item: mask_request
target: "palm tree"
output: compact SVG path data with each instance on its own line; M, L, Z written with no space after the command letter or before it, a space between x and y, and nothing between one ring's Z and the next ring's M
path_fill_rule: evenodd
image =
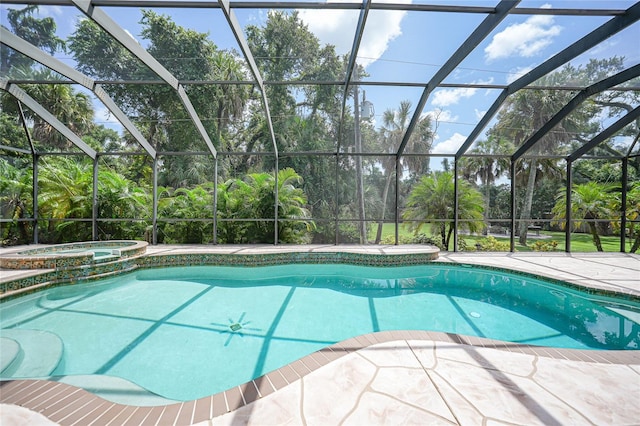
M406 100L400 102L398 110L387 109L384 113L380 140L382 144L380 148L390 154L397 152L408 127L411 116L411 110L412 106L410 101ZM405 150L414 153L430 153L434 135L430 116L426 115L420 119L408 141ZM396 172L396 156L386 156L380 161L385 173L385 183L382 196L382 210L375 241L376 245L380 242L382 233L390 184ZM423 160L416 157L401 157L401 165L405 166L415 173L428 173L428 166ZM404 167L397 171L401 176Z
M89 133L94 125L94 111L90 96L83 92L76 91L70 84L35 84L24 86L24 90L41 105L77 135L81 137ZM52 147L65 150L74 147L71 143L48 123L35 114L25 111L29 119L33 121L32 137L42 143L45 151L51 151ZM47 69L43 69L36 72L29 71L17 72L18 75L32 79L49 81L62 80L58 75Z
M218 187L218 204L217 213L219 218L233 220L220 223L218 233L222 241L228 243L267 243L273 241L275 230L274 222L265 219L275 219L275 179L273 173L250 173L243 179L231 179ZM302 184L302 179L292 168L286 168L278 171L278 192L279 242L290 243L297 243L308 242L310 233L316 227L311 220L311 215L306 206L307 198L303 190L296 185ZM255 219L247 222L246 219Z
M413 187L403 214L403 219L412 222L409 226L417 234L425 224L431 224L437 227L445 250L449 249L450 239L454 229L454 183L453 174L449 172L436 172L429 175L423 176L417 184ZM477 232L484 227L483 216L484 208L482 202L482 194L474 188L466 181L459 181L458 206L458 216L461 228L466 229L473 233Z
M514 152L513 146L508 140L491 137L487 139L479 141L474 148L469 152L472 154L479 154L484 156L475 156L463 157L460 162L463 177L470 182L475 183L479 180L485 189L485 222L488 226L488 217L490 210L490 192L491 186L501 177L510 170L510 159L505 157L495 157L496 154L505 154Z
M515 146L519 146L534 132L541 127L574 96L569 92L565 92L553 90L520 90L508 98L499 114L497 123L492 130L492 135L512 140ZM546 134L529 152L530 154L561 153L567 149L567 144L581 132L588 128L588 121L592 114L591 104L585 104L567 117L551 131ZM557 175L558 167L556 160L539 160L535 158L526 158L519 163L521 176L526 182L526 192L520 216L519 233L519 244L526 245L527 239L527 231L531 214L535 186L542 175ZM575 78L576 70L568 66L559 71L548 75L537 81L541 85L551 86L561 84L571 78Z
M213 234L212 221L203 221L197 219L213 219L213 183L206 183L192 188L179 188L174 190L170 188L162 188L159 192L158 212L160 217L175 219L186 219L182 221L170 222L164 227L162 235L164 242L177 243L194 243L198 244L207 243Z
M634 239L630 250L631 253L635 253L640 247L640 231L638 228L638 223L640 220L640 183L634 183L627 193L627 204L626 208L627 226L625 233L628 233L629 238ZM621 199L617 196L611 211L621 211Z
M574 227L580 227L584 222L588 225L594 244L599 252L603 251L601 242L598 231L598 221L605 219L610 221L614 216L614 212L611 207L615 204L615 199L612 193L615 187L614 185L595 182L591 181L586 183L573 186L571 198L571 211ZM558 194L556 203L552 210L555 220L559 222L562 228L566 228L566 193L563 191Z
M98 184L98 218L116 219L120 218L147 219L151 217L151 195L148 189L139 186L113 170L100 170ZM143 237L146 225L134 222L109 222L101 224L101 232L109 235L108 239L138 239Z
M26 168L16 167L5 160L0 158L0 189L0 218L5 219L11 219L14 221L1 229L0 236L0 245L8 245L28 243L29 239L27 227L27 222L18 221L27 217L31 217L32 204L30 195L32 184L30 169ZM13 230L14 224L19 232L17 236Z
M87 161L77 161L72 157L52 158L44 162L39 174L39 209L41 218L48 220L48 231L58 233L54 238L57 243L61 238L67 241L82 241L87 239L90 235L87 230L72 226L75 222L63 220L70 218L90 218L92 213L92 195L93 177L92 164ZM71 227L75 229L67 230L67 227Z

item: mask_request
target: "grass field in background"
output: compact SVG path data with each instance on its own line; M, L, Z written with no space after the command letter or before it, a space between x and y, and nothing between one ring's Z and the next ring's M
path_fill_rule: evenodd
M573 233L571 240L571 252L595 252L597 251L590 234L580 233ZM558 244L555 251L565 251L565 232L540 231L540 236L546 238L537 238L534 236L528 237L528 244L531 245L539 240L544 241L550 241L555 240ZM620 252L620 240L618 236L600 236L604 252ZM390 238L392 242L395 235L395 225L391 223L383 224L382 239ZM472 235L462 235L471 251L474 249L476 242L483 240L486 236ZM413 232L408 230L406 226L400 225L399 230L399 236L409 238L413 237ZM369 238L370 241L375 241L377 229L377 225L370 227ZM531 247L527 247L519 245L516 237L516 251L532 251ZM509 236L493 236L499 241L509 243ZM431 236L428 226L424 226L421 232ZM629 251L632 243L628 241L626 250Z

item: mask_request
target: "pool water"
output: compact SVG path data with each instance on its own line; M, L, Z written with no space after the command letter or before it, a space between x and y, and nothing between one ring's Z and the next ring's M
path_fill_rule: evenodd
M0 324L3 329L47 330L63 339L63 355L52 375L102 374L122 377L164 397L177 400L191 400L215 393L243 383L336 342L369 332L404 329L420 329L471 335L527 344L586 349L640 349L640 305L634 302L597 297L535 279L477 268L432 264L412 267L379 268L343 265L289 265L265 267L202 267L149 269L87 284L53 288L2 303Z

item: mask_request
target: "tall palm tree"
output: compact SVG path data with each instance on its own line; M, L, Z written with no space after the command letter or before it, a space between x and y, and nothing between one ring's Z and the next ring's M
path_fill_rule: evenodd
M598 222L601 220L610 220L614 218L615 212L611 209L615 202L612 192L615 186L610 184L605 184L591 181L586 183L573 186L571 200L571 213L574 227L580 227L584 222L588 225L594 244L600 253L603 249L598 231ZM562 228L566 228L566 193L563 191L558 194L557 201L552 210L555 220L559 222Z
M507 154L513 152L513 146L508 140L490 137L488 139L479 141L474 148L469 152L472 154L478 154L483 156L475 156L463 157L460 164L463 176L467 180L474 183L479 179L485 190L485 221L488 226L488 217L490 210L490 192L491 186L501 177L510 170L510 159L505 157L495 157L496 154Z
M397 152L408 127L411 116L412 105L410 101L402 100L397 110L389 109L383 113L383 126L380 132L381 152L392 154ZM428 172L428 164L418 157L401 157L400 162L402 167L396 171L396 157L392 156L382 157L381 164L385 174L385 183L382 196L382 211L377 231L375 243L380 243L386 210L387 200L391 182L397 172L400 176L405 166L412 172L418 174ZM429 153L433 142L434 135L430 116L426 115L420 119L408 141L405 150L414 153Z
M532 134L543 125L572 98L572 93L554 90L520 90L508 98L498 116L498 122L491 131L494 136L511 140L515 146L519 146ZM591 104L585 104L576 110L543 137L529 152L530 154L561 153L567 150L567 144L581 132L588 128L588 122L593 113ZM526 245L527 240L527 231L531 214L535 186L542 174L551 175L556 173L559 168L556 160L540 160L534 157L522 159L520 163L522 176L526 181L526 191L522 209L520 213L519 236L519 244ZM576 70L568 66L561 70L543 77L537 82L541 85L552 86L562 84L569 79L575 78Z
M413 187L403 214L403 219L411 222L409 226L417 234L426 223L437 227L444 249L448 251L451 236L454 229L455 214L454 209L454 183L453 174L449 172L436 172L429 175L423 176L417 184ZM459 181L458 214L461 228L466 229L473 233L479 231L484 227L483 214L482 194L474 188L466 181Z

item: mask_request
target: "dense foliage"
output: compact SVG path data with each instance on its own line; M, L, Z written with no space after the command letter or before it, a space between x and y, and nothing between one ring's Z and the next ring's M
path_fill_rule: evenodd
M343 86L328 84L275 84L265 86L279 155L275 153L260 92L240 81L250 79L248 66L238 52L221 49L205 34L178 26L170 16L143 10L139 40L152 55L181 82L219 156L214 160L176 91L165 84L101 85L157 151L157 195L153 195L154 161L146 155L112 155L106 153L142 151L129 132L119 133L96 122L92 97L68 84L54 84L60 76L2 45L1 71L6 76L53 82L20 86L100 154L97 164L97 198L93 201L94 163L82 155L60 156L54 153L80 151L28 108L24 113L37 156L0 149L0 210L3 220L0 235L3 244L28 243L32 238L34 213L33 182L34 163L38 171L37 215L40 242L62 242L92 239L92 216L97 215L98 239L151 239L154 230L153 211L156 203L158 243L273 243L278 221L277 242L291 243L381 243L383 226L401 219L415 234L411 242L435 242L450 250L453 225L454 178L447 158L439 168L430 156L437 136L438 116L422 114L400 158L395 157L415 109L408 100L384 111L379 120L358 118L357 102L363 94L352 86L342 115ZM567 90L520 90L508 97L486 139L478 141L458 163L458 223L461 232L476 233L510 226L510 155L576 94ZM516 207L521 245L527 245L527 226L540 222L545 229L558 228L563 214L562 195L555 197L567 185L565 163L557 158L542 158L537 154L567 155L602 130L605 121L638 104L637 91L608 91L592 96L515 163ZM263 24L245 27L248 42L264 81L344 81L347 60L309 31L296 12L270 11ZM37 5L8 11L8 23L14 33L51 54L64 51L75 60L78 71L98 80L158 80L158 76L89 19L79 20L67 40L58 38L53 19L36 17ZM573 214L578 231L591 233L598 248L598 235L620 231L620 160L581 160L574 163L575 202ZM614 57L559 69L539 81L540 86L560 86L568 82L590 84L623 69L624 58ZM28 152L31 147L20 122L18 105L10 95L1 94L0 144ZM638 217L638 185L628 185L626 233L634 240L633 251L640 245ZM629 158L628 182L638 181L639 157ZM601 153L622 152L611 139L596 149ZM638 123L631 123L621 135L638 135ZM581 193L592 183L600 185L592 191L593 201ZM190 82L228 80L239 84L199 84ZM596 212L579 206L584 202L599 206ZM356 66L356 75L365 76L365 70ZM487 238L484 247L497 247Z

